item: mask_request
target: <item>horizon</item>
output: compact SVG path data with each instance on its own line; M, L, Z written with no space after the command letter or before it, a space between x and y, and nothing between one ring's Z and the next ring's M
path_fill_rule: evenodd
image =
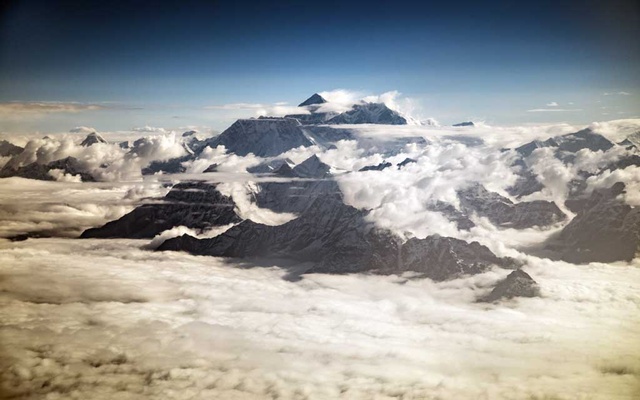
M99 131L121 131L146 126L169 129L181 126L204 126L220 132L238 118L257 117L260 111L295 106L315 92L343 90L361 98L397 91L417 119L433 118L446 126L468 120L503 126L565 123L586 125L592 122L640 117L640 50L635 39L640 36L638 5L631 1L618 1L604 5L594 1L579 4L546 2L513 5L464 2L448 5L395 3L393 8L363 2L310 4L281 4L172 2L152 6L143 2L119 1L108 4L67 2L19 1L4 6L0 55L0 133L63 132L78 126L93 126Z

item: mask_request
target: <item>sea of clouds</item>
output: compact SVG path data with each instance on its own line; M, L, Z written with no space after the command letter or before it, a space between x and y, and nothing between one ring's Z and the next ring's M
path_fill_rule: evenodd
M148 126L128 133L103 134L112 144L78 145L90 128L44 138L22 137L15 141L28 149L15 163L44 162L71 156L101 171L97 183L79 183L62 176L59 181L47 182L14 178L0 179L0 238L6 238L28 232L41 232L54 237L16 242L0 239L0 393L17 398L137 399L142 398L193 399L392 399L458 398L471 399L591 399L634 398L640 391L640 262L576 265L526 255L520 250L539 243L562 228L499 229L480 217L470 232L461 231L427 206L433 200L457 202L455 191L477 181L502 194L515 181L514 152L500 150L582 129L568 124L518 127L492 127L481 123L477 127L405 126L352 126L358 137L380 140L417 135L431 141L429 146L406 145L398 155L369 154L354 141L339 141L333 149L297 148L282 155L298 163L315 154L332 167L348 204L372 210L369 219L406 237L424 237L433 233L480 241L498 254L518 258L541 286L541 297L512 300L493 305L475 302L510 271L495 269L479 275L440 283L408 277L306 275L298 282L283 279L292 266L283 261L252 263L152 250L165 239L194 231L179 226L151 240L75 240L84 229L116 219L140 204L165 195L169 183L196 178L218 183L218 190L233 197L240 215L265 224L281 224L296 217L257 208L251 199L258 181L275 179L247 174L246 168L270 159L226 154L225 148L206 149L198 160L185 162L185 174L141 176L139 170L150 162L185 155L182 133ZM594 171L627 154L623 148L602 152L580 151L572 164L560 163L547 148L536 150L527 160L547 188L525 199L553 200L562 207L570 180L580 171ZM640 206L640 168L630 167L588 179L589 191L623 181L627 184L626 202ZM617 142L640 128L638 119L593 124L591 128ZM386 161L397 163L409 157L418 161L399 170L356 172L362 167ZM112 143L123 138L145 138L131 151ZM212 162L220 165L218 174L202 174ZM200 235L213 236L229 228L223 227Z

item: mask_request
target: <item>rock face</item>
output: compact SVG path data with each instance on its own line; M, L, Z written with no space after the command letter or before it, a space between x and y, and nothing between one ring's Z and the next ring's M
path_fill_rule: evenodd
M107 143L107 141L100 135L96 132L93 132L86 136L86 138L81 142L81 146L86 147L88 147L98 143Z
M298 105L298 107L303 107L312 105L316 105L323 104L327 102L324 98L317 93L314 93L313 95L303 102Z
M417 160L410 158L406 158L406 159L399 163L397 165L399 169L407 165L412 163L416 163L417 161Z
M22 167L15 169L7 165L0 170L0 178L13 177L20 177L28 179L32 179L50 181L54 181L55 179L49 172L53 170L61 170L64 174L75 175L80 175L82 182L96 182L92 175L86 172L82 164L75 157L67 157L67 158L55 161L45 164L32 163Z
M363 103L354 105L352 110L347 111L332 118L326 123L331 124L376 124L399 125L407 125L407 120L395 111L391 110L383 103Z
M475 184L465 189L458 191L461 209L467 214L475 213L480 216L486 217L495 225L501 227L508 227L518 229L523 229L538 226L542 227L551 225L562 221L566 219L566 215L559 209L555 203L547 201L541 201L523 202L515 204L513 202L497 193L489 192L481 184Z
M310 157L298 165L295 166L292 170L297 177L318 179L325 178L331 176L330 170L330 166L324 163L314 154L314 155Z
M367 171L381 171L392 166L393 164L389 162L384 162L377 165L373 165L367 166L364 167L359 170L360 172Z
M228 151L244 157L250 153L260 157L272 157L301 146L307 147L315 144L312 140L302 129L299 121L292 118L260 118L258 119L242 119L238 120L218 136L206 141L206 145L213 147L224 145Z
M574 153L582 149L588 149L594 151L606 151L615 145L603 136L595 133L589 129L585 129L578 132L551 138L544 141L535 140L517 148L515 150L527 158L536 148L551 147L556 148L562 152Z
M318 198L325 198L342 201L342 193L337 183L333 180L326 180L311 180L291 182L262 182L258 184L259 191L255 195L255 200L257 205L262 208L266 208L276 212L300 213L304 211Z
M427 208L431 211L439 212L445 216L449 221L454 222L459 230L468 230L474 227L475 223L466 215L460 211L456 209L453 205L441 201L437 201L437 202L427 205Z
M483 298L481 301L490 302L494 302L503 299L510 299L516 297L535 297L539 295L539 287L536 281L532 279L530 275L520 269L519 269L512 272L504 279L497 284L490 294Z
M201 231L205 231L213 227L237 222L241 220L234 210L234 203L230 198L221 194L214 186L200 182L186 182L175 185L165 197L162 203L145 204L138 207L118 220L110 222L101 227L89 229L82 233L81 238L151 238L168 229L178 226L184 226Z
M279 226L267 226L247 220L212 239L197 239L187 235L165 241L157 250L185 251L195 254L240 258L273 256L290 258L314 263L307 273L329 273L338 274L368 271L384 274L394 274L413 271L436 280L449 279L467 273L479 272L495 264L507 266L511 261L496 257L489 249L475 242L470 244L460 240L433 236L422 240L414 239L403 245L391 232L374 228L365 218L366 212L344 205L341 201L328 198L317 198L299 218Z
M187 170L182 164L193 159L193 155L188 154L187 155L180 157L173 158L168 160L159 160L153 161L146 167L142 168L141 174L145 175L152 175L159 172L166 173L183 173Z
M566 261L574 263L630 261L634 258L639 249L640 243L640 209L632 207L624 203L618 196L624 192L625 186L622 182L618 182L608 189L595 190L572 221L561 231L559 235L548 242L547 248L558 252L560 258Z
M512 262L506 259L499 258L486 247L476 242L469 243L462 240L437 235L433 235L423 239L410 239L401 248L401 264L399 270L404 271L412 271L420 273L424 276L437 281L446 280L464 275L481 273L494 265L510 267Z
M20 154L25 149L23 148L15 145L5 140L0 140L0 157L11 157Z
M247 168L247 171L251 173L274 173L286 163L291 169L296 164L294 162L287 158L285 159L278 159L267 162L251 167Z

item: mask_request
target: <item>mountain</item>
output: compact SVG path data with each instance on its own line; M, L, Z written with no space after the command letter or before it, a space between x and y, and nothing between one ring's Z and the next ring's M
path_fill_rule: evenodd
M107 143L107 141L100 135L96 132L91 132L93 133L88 134L82 142L81 141L81 146L86 147L88 147L98 143Z
M514 204L512 201L496 193L487 191L481 184L475 184L458 191L458 196L461 210L468 215L475 213L482 217L487 217L495 226L522 229L538 226L542 227L551 225L565 220L566 216L558 207L554 202L542 201L523 202Z
M324 98L317 93L314 93L313 95L306 100L299 104L298 107L303 107L312 105L316 105L323 104L327 102Z
M0 140L0 157L8 157L17 155L21 153L24 149L23 147L17 146L5 140Z
M381 164L375 165L366 166L358 170L361 172L366 171L381 171L387 168L392 166L393 164L389 162L382 162Z
M213 147L224 145L227 151L241 156L245 156L250 153L260 157L273 157L300 146L307 147L314 144L313 140L302 130L300 122L292 118L260 118L258 119L242 119L238 120L218 136L206 141L206 145Z
M503 299L510 299L516 297L535 297L539 295L539 287L536 281L528 274L521 269L517 269L509 274L506 278L500 281L494 288L491 293L481 299L481 301L488 302L494 302Z
M327 121L328 124L376 124L399 125L407 125L407 120L398 113L390 109L383 103L365 103L360 104L355 104L352 109L336 116Z
M451 204L445 202L439 201L426 205L428 210L441 213L444 216L450 221L455 223L458 230L468 230L475 227L475 223L466 215L457 209Z
M578 213L568 225L564 227L558 236L548 240L547 248L556 252L562 260L574 263L630 261L634 258L640 247L640 209L626 204L618 197L626 190L623 182L618 182L608 189L594 190L589 198Z
M247 172L254 173L273 173L283 166L283 164L287 164L290 168L296 164L286 157L285 159L277 159L262 163L258 165L251 167L247 168Z
M321 198L337 200L342 201L343 195L336 181L329 179L323 179L319 180L309 180L290 182L258 182L258 191L254 195L255 200L257 205L262 208L266 208L276 212L301 213L305 211L316 199Z
M52 181L56 180L50 171L55 170L61 170L64 174L73 175L80 175L82 182L96 182L92 175L88 173L80 161L73 157L68 157L63 159L54 161L47 164L39 164L35 162L16 169L6 165L0 170L0 178L13 177L20 177L28 179L42 180L47 181Z
M130 238L134 239L147 238L152 238L164 231L177 226L183 226L201 231L205 231L215 226L219 226L237 222L241 220L234 210L235 205L231 198L223 195L213 186L203 182L184 182L177 184L171 189L162 202L142 205L117 220L109 222L101 227L88 229L82 233L81 238Z
M536 148L552 147L556 148L562 152L574 153L582 149L588 149L592 151L605 151L613 147L613 143L603 136L592 131L588 128L577 132L551 138L545 141L535 140L519 147L514 150L526 157L530 155Z
M327 198L318 198L296 219L279 226L268 226L246 220L213 239L198 239L185 235L165 241L157 250L186 251L193 254L240 258L263 257L284 257L314 264L306 273L326 273L339 274L369 271L384 274L394 274L413 271L435 280L446 280L463 274L480 272L493 265L510 266L511 260L498 258L487 248L475 242L469 243L456 239L433 236L421 240L413 239L402 245L399 239L389 231L377 229L365 218L366 212L346 205L338 200Z
M452 125L452 126L456 127L475 126L475 124L474 123L470 121L465 121L467 122L463 122Z
M310 157L298 165L297 165L291 170L297 177L304 178L311 178L318 179L325 178L331 176L330 170L330 166L324 163L314 154Z

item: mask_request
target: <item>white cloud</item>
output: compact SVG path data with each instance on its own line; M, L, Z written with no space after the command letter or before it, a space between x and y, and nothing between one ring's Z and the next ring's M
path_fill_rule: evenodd
M617 92L607 92L603 93L603 96L611 96L615 95L624 96L628 96L633 95L629 92L623 91L619 91Z
M309 112L306 108L288 105L288 102L277 102L273 104L251 103L236 103L221 105L208 106L204 109L213 110L217 110L234 111L242 113L250 112L254 116L270 116L281 117L290 114L308 114Z
M549 107L557 107L560 105L556 102L549 102L551 103L547 103L546 106Z
M71 133L78 133L89 134L97 131L95 128L83 126L78 126L68 131Z
M0 371L3 392L19 397L56 396L103 399L114 398L218 398L233 399L292 398L480 398L489 394L491 398L571 398L577 395L597 399L632 397L637 387L640 351L636 345L640 325L637 315L640 268L636 265L603 265L577 266L532 258L528 270L542 286L542 297L489 305L473 303L476 296L486 293L494 282L509 272L500 270L443 283L394 277L311 275L296 283L282 280L285 271L275 268L233 268L251 263L236 264L229 260L139 250L139 241L115 240L57 240L3 244L0 261L4 267L0 288L5 303L0 311L3 354Z
M136 132L153 133L168 133L166 132L168 131L161 127L160 127L147 126L149 125L141 127L136 127L132 128L132 131Z
M540 108L538 109L531 109L526 111L529 112L575 112L582 111L582 109L570 109L550 108Z

